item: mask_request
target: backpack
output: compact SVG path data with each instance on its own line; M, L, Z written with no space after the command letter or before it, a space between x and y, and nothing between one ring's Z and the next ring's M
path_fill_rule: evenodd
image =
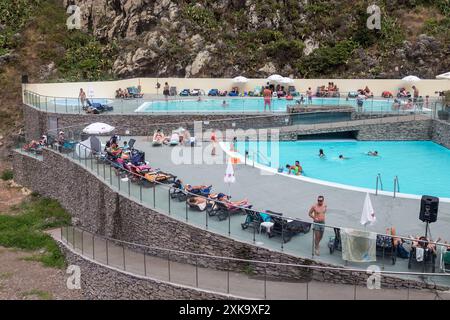
M403 244L399 244L397 247L397 256L401 258L405 259L409 258L409 253L403 246Z

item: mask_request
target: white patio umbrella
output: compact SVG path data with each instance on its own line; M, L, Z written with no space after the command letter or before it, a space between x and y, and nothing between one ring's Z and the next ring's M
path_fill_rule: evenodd
M224 182L228 184L229 186L229 197L231 194L231 183L235 183L236 179L234 173L234 169L230 159L229 159L226 171L224 177Z
M83 132L89 134L103 134L111 132L116 128L107 124L98 122L99 123L93 123L83 129Z
M180 127L172 132L177 133L181 135L182 134L187 130L182 127Z
M445 80L450 80L450 72L446 72L448 73L441 74L437 76L436 75L436 79Z
M363 207L360 223L366 227L367 225L368 224L373 225L376 221L375 212L372 205L369 194L367 192Z
M282 75L275 74L270 76L266 79L272 82L279 82L283 81L284 77L280 76Z
M411 76L407 76L403 78L402 77L402 81L409 82L417 82L421 80L421 79L416 76L409 75Z
M238 84L244 84L248 82L250 80L245 77L241 76L238 76L232 79L232 81L233 83Z

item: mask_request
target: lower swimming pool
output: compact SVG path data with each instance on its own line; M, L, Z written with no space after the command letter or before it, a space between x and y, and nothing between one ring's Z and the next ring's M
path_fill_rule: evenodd
M259 142L238 142L238 151L243 154L245 150L249 151L249 155L255 154L256 161L263 165L270 166L274 168L283 167L298 160L303 168L306 177L357 187L375 189L377 174L381 175L384 191L393 191L394 177L398 176L400 193L419 195L427 195L450 198L450 150L430 141L357 141L353 140L339 141L329 141L282 141L277 143ZM379 156L367 156L368 151L378 151ZM321 148L325 152L325 157L321 159L318 155ZM340 159L338 155L343 155L345 159Z
M263 98L233 98L225 97L222 99L203 98L200 102L195 99L186 99L163 101L144 102L135 112L172 112L176 113L185 112L231 113L250 112L259 112L264 111L264 102ZM393 109L393 99L370 99L364 101L362 109L366 112L410 112L415 110L401 110ZM318 98L314 97L312 101L311 105L320 106L325 105L330 106L351 106L357 109L357 104L355 99L339 98ZM277 112L286 112L287 105L296 105L295 100L278 99L274 98L271 103L271 110Z

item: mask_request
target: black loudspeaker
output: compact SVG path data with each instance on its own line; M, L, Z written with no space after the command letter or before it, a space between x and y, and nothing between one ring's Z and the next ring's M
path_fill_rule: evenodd
M26 84L29 83L28 76L29 75L22 75L21 80L22 78L21 82L22 80L22 84Z
M424 222L430 222L428 223L436 222L437 220L439 202L439 198L431 196L427 196L423 195L421 201L421 205L419 219Z

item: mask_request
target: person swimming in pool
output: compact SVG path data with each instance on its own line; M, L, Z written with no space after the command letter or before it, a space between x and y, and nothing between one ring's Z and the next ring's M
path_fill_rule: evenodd
M320 158L324 158L325 156L323 149L320 149L319 152L319 156Z
M369 151L368 154L370 156L378 156L378 151L373 151L375 152Z
M350 158L345 157L341 154L340 156L339 154L339 159L342 160L347 160Z
M226 100L223 100L222 105L222 107L225 107L229 105L227 103Z
M291 165L287 164L286 167L288 170L288 174L301 175L303 173L303 169L300 164L299 161L295 161L295 165Z

